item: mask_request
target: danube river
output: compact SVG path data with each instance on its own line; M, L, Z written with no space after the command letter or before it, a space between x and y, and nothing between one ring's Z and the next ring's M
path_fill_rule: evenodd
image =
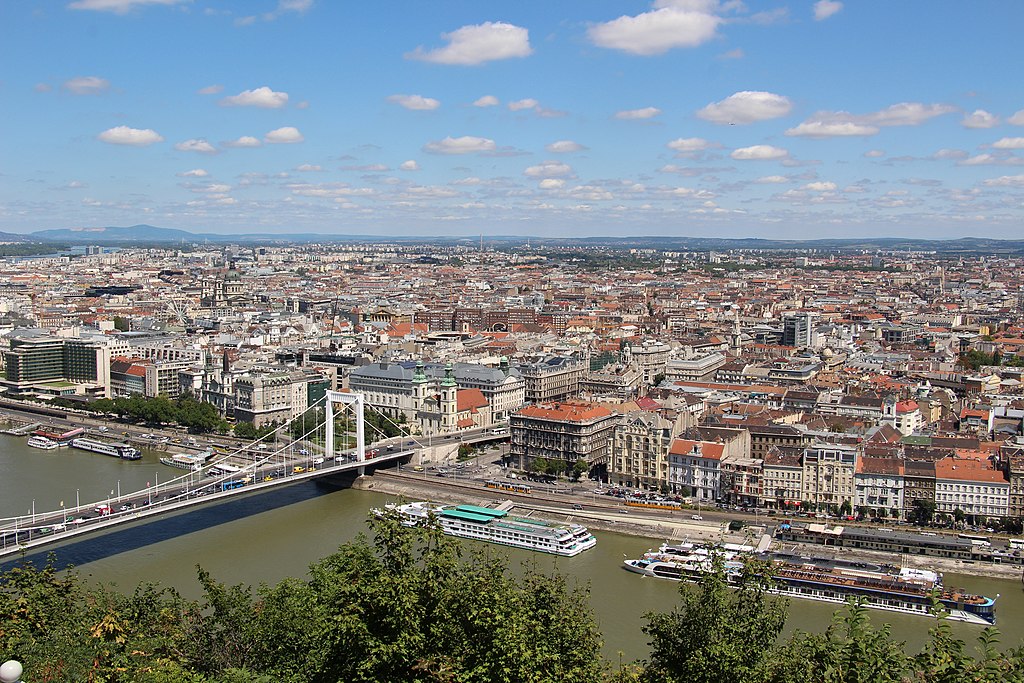
M201 508L157 521L53 548L60 564L73 564L93 581L114 583L127 591L143 580L173 586L189 597L199 597L195 566L200 564L222 583L274 583L288 576L304 576L307 566L367 529L367 510L383 504L389 497L372 491L327 489L305 482L265 494L239 497L228 503ZM130 462L70 449L43 451L26 447L24 438L0 436L0 516L16 515L65 507L112 498L115 504L118 494L166 481L182 473L159 464L157 453L146 453L144 460ZM532 560L540 569L556 568L590 586L592 606L604 635L607 656L616 662L620 650L625 661L646 656L646 639L641 630L644 612L669 609L675 602L678 584L630 574L621 568L623 557L636 557L662 540L597 531L598 546L575 558L560 558L486 545L508 556L513 565ZM1019 644L1024 637L1024 594L1021 582L947 573L945 583L989 595L1002 594L998 601L998 624L1004 645ZM809 601L792 601L787 629L823 630L828 624L835 606ZM871 611L874 623L891 622L894 635L915 650L927 636L929 619ZM954 623L954 630L961 638L970 639L980 632L980 627Z

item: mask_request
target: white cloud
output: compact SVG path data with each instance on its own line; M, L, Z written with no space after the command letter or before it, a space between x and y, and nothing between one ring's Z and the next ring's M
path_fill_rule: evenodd
M719 59L741 59L745 57L745 51L741 48L736 48L719 55Z
M748 147L735 149L730 156L736 160L773 160L786 158L789 154L787 150L769 145L756 145Z
M992 144L991 147L997 149L1024 149L1024 137L1004 137Z
M215 154L218 150L212 145L204 139L191 139L175 144L175 149L179 151L196 152L206 154Z
M957 165L966 166L994 165L1013 166L1024 164L1024 158L1020 157L1005 156L983 153L960 161Z
M1016 112L1011 116L1007 119L1007 123L1018 126L1024 126L1024 109L1023 109Z
M518 111L537 108L539 106L539 102L535 99L529 98L519 100L508 103L507 108L512 111Z
M712 145L706 139L696 138L679 138L668 142L666 146L683 156L691 155L695 152L703 151L709 149Z
M52 87L49 83L40 82L33 86L33 91L40 93L46 93L52 91Z
M409 110L426 111L434 110L440 107L441 103L436 99L424 97L420 95L403 95L398 94L387 97L388 101L399 105Z
M843 8L843 3L836 0L818 0L814 5L814 19L817 21L822 21L836 14Z
M528 30L511 24L500 22L486 22L482 24L464 26L450 33L442 34L442 39L449 41L447 46L431 50L425 50L421 47L406 55L407 58L448 65L478 65L490 61L529 56L532 52L529 42Z
M378 164L348 165L340 167L340 170L349 171L355 171L372 173L376 173L388 171L389 167L384 164L376 163Z
M305 163L300 165L295 168L296 171L301 172L319 172L323 170L322 166L314 164Z
M790 179L784 176L778 175L772 175L768 176L765 176L753 181L758 184L782 184L790 182Z
M590 27L587 32L590 40L598 46L644 56L661 54L673 48L696 47L714 38L722 18L700 11L690 11L665 7L635 16L622 16L617 19Z
M872 149L864 152L863 156L866 158L880 158L885 156L885 151L880 149Z
M772 93L761 91L740 91L716 103L711 103L697 112L698 117L721 125L738 124L747 124L777 118L788 115L792 109L792 104L787 97Z
M566 163L552 160L548 160L540 164L527 167L523 173L529 177L563 177L572 175L573 171L572 167Z
M909 126L918 125L938 116L956 111L956 107L940 104L927 104L912 102L904 102L892 105L878 112L868 115L871 122L879 126Z
M934 153L931 158L938 160L957 160L966 159L969 155L966 151L958 149L943 148Z
M563 188L565 185L565 180L556 178L547 178L540 181L538 185L540 189L550 190Z
M826 113L822 114L823 118L809 120L785 131L785 136L799 136L817 138L836 137L869 136L876 135L880 131L877 126L869 125L851 120L842 120L842 112L830 115Z
M258 16L254 15L244 16L237 18L234 23L238 26L248 26L254 24L258 18L268 22L274 21L283 15L292 12L299 14L304 14L313 4L313 0L278 0L278 4L275 9Z
M546 151L553 153L569 153L581 151L587 149L586 147L574 141L566 140L559 140L545 146Z
M219 84L214 84L202 88L197 91L197 94L204 95L213 95L218 94L224 90L224 86Z
M803 189L816 192L833 192L837 190L837 184L830 181L814 181L803 186Z
M164 141L164 138L152 129L137 129L126 126L118 126L104 131L98 135L98 139L104 142L111 144L125 145L141 147Z
M488 107L497 106L501 103L497 97L490 95L486 95L479 98L473 102L473 106L478 107Z
M67 6L71 9L79 10L102 11L111 12L117 14L124 14L138 7L149 5L163 5L167 6L191 2L191 0L76 0Z
M431 141L424 146L424 151L441 154L463 154L493 151L496 147L495 142L490 139L472 136L465 136L454 138L449 136L439 141Z
M247 148L260 147L262 144L258 138L251 136L242 136L235 140L222 143L223 147L238 148Z
M979 109L969 115L965 115L961 123L965 128L976 129L985 129L994 127L999 124L999 117L984 110Z
M1020 187L1024 188L1024 175L1016 175L1012 176L1001 176L996 178L984 180L984 185L992 187Z
M639 109L619 111L613 117L621 120L644 120L652 118L661 114L663 111L655 107L647 107Z
M264 108L281 108L287 105L289 97L287 93L274 91L266 85L252 90L247 90L236 95L223 98L220 102L220 106L248 106Z
M202 169L194 169L187 171L176 174L180 177L195 177L197 178L206 177L210 174L206 170Z
M879 133L879 127L919 125L935 117L956 111L954 107L948 105L906 102L893 105L877 112L859 115L843 111L825 111L817 112L804 122L786 131L786 136L800 136L816 138L860 136L870 136Z
M65 81L62 86L64 90L76 95L98 95L110 89L110 81L96 76L80 76Z
M289 126L278 128L267 133L264 137L264 142L271 144L290 144L303 142L304 138L297 128Z
M414 160L408 160L403 162L399 165L399 169L405 171L416 171L420 170L419 164Z

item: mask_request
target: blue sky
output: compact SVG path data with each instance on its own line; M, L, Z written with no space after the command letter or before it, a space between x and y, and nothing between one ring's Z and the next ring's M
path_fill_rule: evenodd
M891 235L915 237L1024 237L1024 86L1019 48L1024 2L917 2L662 0L651 2L564 1L362 2L335 0L73 0L38 2L5 2L0 23L0 91L4 128L0 144L0 230L19 232L58 227L148 224L199 231L431 235L672 235L797 238Z

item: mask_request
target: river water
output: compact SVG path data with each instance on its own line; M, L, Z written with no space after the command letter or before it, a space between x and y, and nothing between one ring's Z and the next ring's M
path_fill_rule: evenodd
M115 584L127 592L142 580L173 586L188 597L200 596L195 567L200 564L222 583L271 584L290 576L304 576L307 566L367 530L367 512L390 499L383 493L350 489L334 490L308 482L248 496L90 538L52 547L32 558L41 562L52 549L61 565L72 564L91 580ZM179 476L182 472L159 464L158 453L146 452L143 460L130 462L70 449L43 451L25 446L24 438L0 436L0 516L31 514L33 501L37 512L73 506L77 496L83 505L117 496L118 488L125 493ZM556 568L589 586L591 603L604 635L606 655L614 662L646 656L646 639L641 629L645 612L666 610L676 603L678 584L628 573L621 568L623 557L635 557L664 540L597 531L598 546L574 558L562 558L482 544L506 555L514 567L531 560L541 569ZM1021 582L947 573L945 583L988 595L1001 594L998 603L998 623L1004 645L1018 645L1024 638L1024 593ZM928 619L871 610L872 622L892 624L894 637L905 641L913 652L927 639ZM802 600L791 602L787 629L823 630L829 623L836 606ZM952 626L959 637L970 640L980 633L979 627L956 623Z

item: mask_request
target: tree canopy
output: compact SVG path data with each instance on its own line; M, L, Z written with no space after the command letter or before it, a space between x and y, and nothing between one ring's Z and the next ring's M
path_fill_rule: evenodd
M863 605L853 604L837 613L833 625L823 633L798 632L782 640L788 602L771 594L771 565L751 561L739 575L728 575L720 559L697 584L680 583L679 605L667 613L647 614L645 630L652 650L648 660L613 666L601 658L601 635L589 606L588 590L559 574L525 566L522 572L508 572L506 557L489 546L465 546L432 527L408 529L389 513L372 523L373 539L361 536L310 567L308 575L254 588L223 585L198 568L203 597L189 601L173 589L143 583L128 593L90 584L74 571L58 573L52 565L16 567L0 575L0 661L15 657L25 664L25 680L33 683L74 681L162 683L332 683L336 682L557 683L987 683L1024 681L1024 648L1001 652L996 629L982 630L974 655L941 618L932 625L930 640L920 652L908 655L886 626L874 628Z

